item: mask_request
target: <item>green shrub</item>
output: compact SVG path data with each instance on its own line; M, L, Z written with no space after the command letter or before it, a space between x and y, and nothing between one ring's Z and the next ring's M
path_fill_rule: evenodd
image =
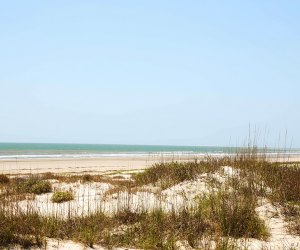
M48 193L52 191L52 186L50 182L48 181L41 180L37 178L33 177L28 178L30 179L18 179L17 182L16 187L16 191L20 193L32 193L37 194Z
M51 201L56 203L60 203L73 200L74 198L74 194L70 191L55 191L52 196Z
M50 182L48 181L39 181L31 187L31 192L35 194L39 194L48 193L52 191L52 186Z

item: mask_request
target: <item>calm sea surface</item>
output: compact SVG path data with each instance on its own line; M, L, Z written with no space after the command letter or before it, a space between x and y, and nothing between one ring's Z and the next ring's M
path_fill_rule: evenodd
M117 156L122 157L140 156L163 155L203 155L207 154L218 155L234 153L238 152L242 148L230 147L217 147L195 146L172 146L150 145L123 145L101 144L65 144L43 143L0 143L0 159L13 158L55 158L59 157L64 158L72 157L76 158L95 157L113 157ZM288 154L300 154L300 149L278 150L269 149L267 152L271 154L280 152Z

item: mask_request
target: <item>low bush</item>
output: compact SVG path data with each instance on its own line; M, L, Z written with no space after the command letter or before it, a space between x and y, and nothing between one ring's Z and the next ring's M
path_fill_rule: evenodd
M17 179L16 182L16 191L19 193L28 193L39 194L48 193L52 191L52 186L50 182L48 181L42 180L38 178L34 177L30 177L29 179Z
M70 201L74 199L74 194L70 191L55 191L52 196L51 201L55 203L60 203Z
M31 192L35 194L39 194L48 193L52 191L52 186L50 182L48 181L39 181L31 187Z

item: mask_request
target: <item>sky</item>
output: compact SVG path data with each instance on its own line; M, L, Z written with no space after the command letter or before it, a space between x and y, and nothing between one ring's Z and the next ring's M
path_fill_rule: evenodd
M45 142L125 144L186 145L212 145L233 146L246 142L249 132L265 144L272 146L282 142L284 136L292 147L300 147L300 14L300 2L288 0L218 1L213 0L167 1L154 0L148 1L124 1L66 0L22 1L0 1L0 142Z

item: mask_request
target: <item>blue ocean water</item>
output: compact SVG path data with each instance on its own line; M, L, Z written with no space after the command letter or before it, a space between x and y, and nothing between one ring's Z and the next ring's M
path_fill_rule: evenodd
M235 153L241 150L242 148L233 147L191 146L174 146L152 145L124 145L102 144L69 144L47 143L0 143L0 159L11 158L52 158L63 157L61 158L74 157L82 158L89 157L113 157L117 156L122 157L140 156L163 155L196 155L214 154L212 155L221 154L226 154ZM288 150L279 150L281 153L300 154L300 149L290 149ZM278 153L278 149L276 150L269 149L268 153Z

